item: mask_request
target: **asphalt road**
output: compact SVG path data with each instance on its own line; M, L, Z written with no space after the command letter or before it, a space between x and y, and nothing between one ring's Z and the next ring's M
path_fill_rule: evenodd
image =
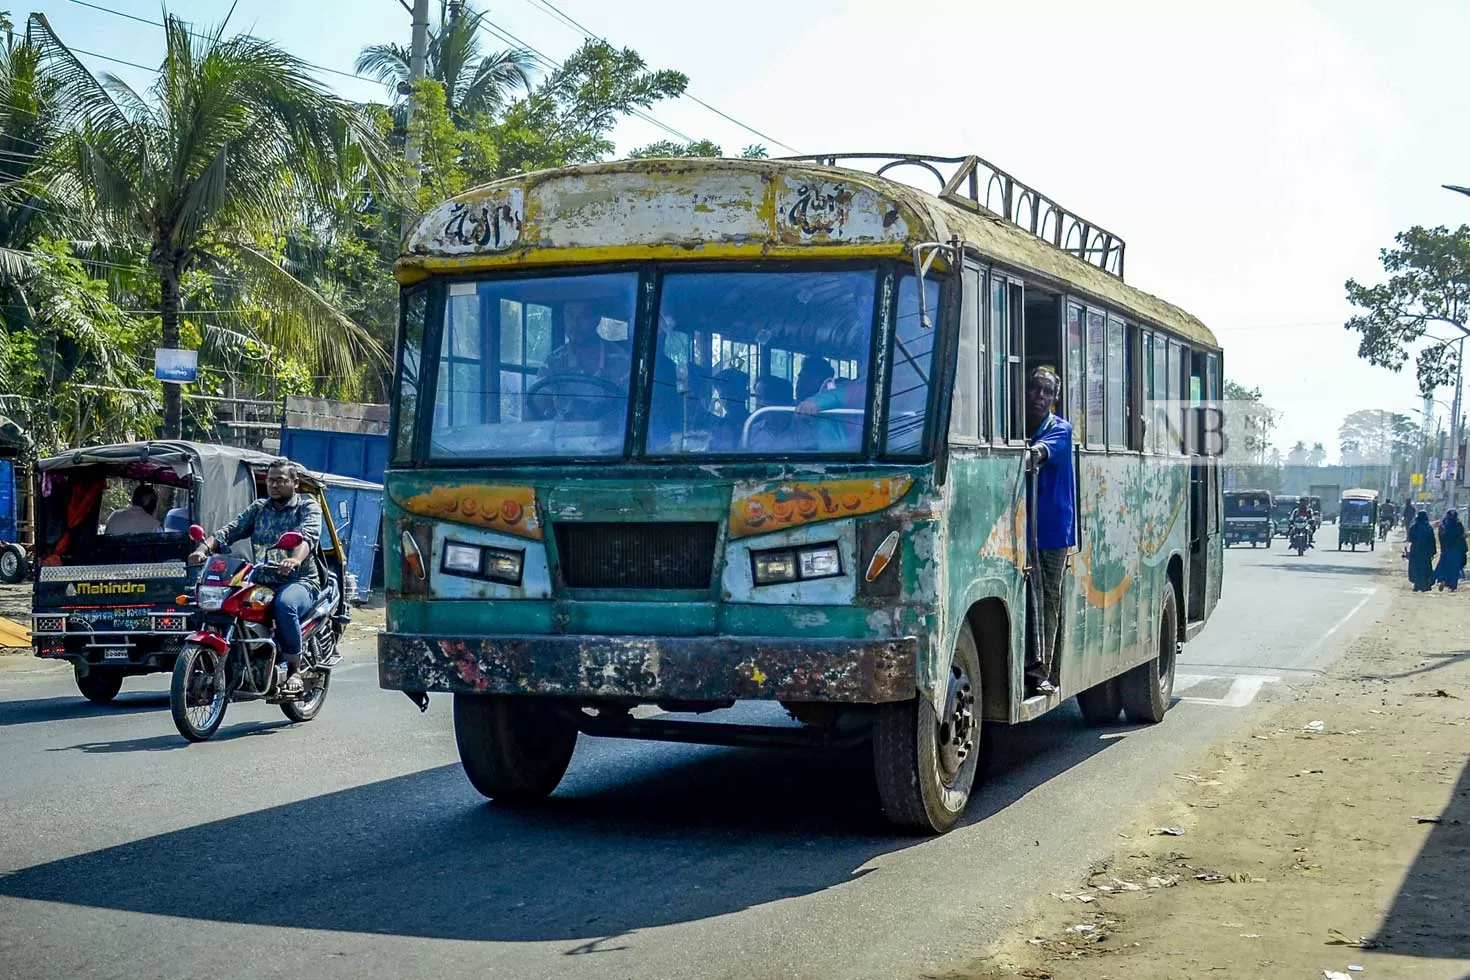
M582 738L566 780L548 805L520 812L488 804L471 789L456 764L448 698L438 697L423 716L401 695L376 688L370 637L360 633L317 721L293 727L270 705L233 705L215 742L187 747L168 719L165 677L131 681L113 707L93 707L76 695L69 674L23 664L0 667L0 976L36 978L397 977L614 978L915 977L958 964L1109 850L1131 812L1216 738L1250 722L1261 703L1323 668L1387 600L1372 574L1383 554L1318 551L1301 558L1272 550L1232 549L1222 605L1203 634L1184 649L1177 702L1161 726L1089 730L1072 707L994 737L994 764L960 828L940 839L895 838L882 825L865 754L806 755Z

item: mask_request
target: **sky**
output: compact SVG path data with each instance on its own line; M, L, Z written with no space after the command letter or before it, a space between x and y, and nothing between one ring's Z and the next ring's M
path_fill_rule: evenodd
M616 44L635 48L652 67L687 72L690 94L764 135L760 136L687 99L657 105L651 115L680 134L715 140L730 152L757 141L779 154L874 150L982 157L1127 240L1127 282L1183 306L1212 328L1222 343L1227 377L1255 388L1283 415L1273 441L1284 451L1298 440L1324 443L1335 460L1338 425L1355 409L1385 409L1422 419L1412 364L1399 375L1358 360L1343 282L1381 279L1378 253L1408 226L1470 223L1470 198L1442 189L1442 183L1470 185L1470 89L1460 77L1470 28L1470 4L1459 0L1238 0L1230 5L1154 0L885 3L860 0L743 0L738 5L662 0L489 0L476 5L503 34L558 60L579 46L584 33L556 16L557 11ZM167 9L202 25L220 22L272 40L324 70L321 79L347 98L384 100L382 87L350 75L355 55L366 44L410 40L410 16L396 0L179 0ZM96 8L157 22L162 8L155 0L47 0L35 7L88 64L146 86L149 73L99 56L156 66L162 56L161 30ZM614 134L620 151L673 136L649 123L630 118ZM1443 388L1434 414L1447 418L1453 391Z

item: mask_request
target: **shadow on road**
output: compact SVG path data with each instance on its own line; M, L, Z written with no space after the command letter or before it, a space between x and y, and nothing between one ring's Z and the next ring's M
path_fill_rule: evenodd
M165 751L188 748L191 744L180 735L175 733L144 738L80 743L75 745L52 748L48 752L66 752L77 751L89 754L105 754L158 751ZM235 726L223 726L211 740L216 743L229 741L233 739L261 735L272 735L278 730L293 725L287 720L272 722L256 722Z
M484 802L470 788L456 764L307 799L24 869L0 878L0 895L149 914L272 926L483 941L570 941L569 955L606 951L620 934L661 925L699 920L843 885L873 871L865 866L875 857L921 844L923 840L891 835L882 823L867 753L796 753L673 745L638 745L583 738L567 780L554 798L522 810ZM988 783L977 792L960 834L1116 742L1084 727L1074 709L996 736Z
M1465 767L1448 804L1405 879L1375 938L1392 954L1458 961L1470 960L1470 910L1464 898L1464 883L1470 880L1470 766Z
M1426 659L1424 664L1409 670L1391 674L1361 674L1361 680L1398 680L1428 674L1451 666L1470 657L1470 651L1448 651L1443 652L1419 654Z
M169 703L168 693L151 693L143 694L123 694L110 704L95 704L86 700L79 694L72 697L59 697L19 700L0 700L0 727L68 720L80 718L95 718L166 709Z
M1354 575L1375 577L1384 575L1386 570L1376 565L1361 566L1331 563L1325 564L1310 557L1304 556L1296 560L1264 564L1255 567L1281 569L1286 571L1316 574Z

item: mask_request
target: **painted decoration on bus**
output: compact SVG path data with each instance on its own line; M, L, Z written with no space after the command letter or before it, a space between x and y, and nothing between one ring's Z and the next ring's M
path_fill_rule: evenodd
M482 527L536 540L541 539L543 532L536 513L536 497L534 489L529 487L462 484L438 486L426 492L395 501L407 511L418 515Z
M520 243L524 219L524 195L520 186L489 191L444 203L436 208L418 226L406 250L412 254L430 252L451 255L504 251Z
M1092 463L1085 464L1084 485L1093 489L1079 496L1081 533L1077 563L1079 582L1086 593L1089 605L1107 610L1119 602L1132 584L1131 566L1136 559L1136 520L1127 502L1127 486L1115 487L1108 468Z
M768 485L737 487L731 499L729 529L730 537L735 538L795 527L803 524L873 513L886 509L905 495L914 482L911 476L904 476L782 484L771 489Z
M907 234L907 228L896 205L883 199L871 190L849 182L786 177L776 200L777 232L783 241L801 243L861 240L903 240Z

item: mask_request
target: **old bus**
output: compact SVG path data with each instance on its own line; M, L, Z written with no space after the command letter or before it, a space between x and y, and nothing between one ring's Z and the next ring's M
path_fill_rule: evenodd
M396 269L403 291L387 488L387 629L379 641L380 683L426 706L428 692L452 692L459 756L474 787L491 798L548 795L566 772L579 733L724 744L869 743L885 813L899 826L940 833L959 820L974 784L982 723L1020 724L1077 697L1089 722L1159 722L1170 702L1176 649L1204 623L1218 596L1223 555L1218 472L1193 451L1188 406L1219 397L1220 347L1196 318L1122 281L1123 243L979 158L887 160L926 168L943 182L936 194L887 178L856 160L635 160L539 172L487 185L433 208L410 231ZM1059 411L1074 424L1078 545L1066 565L1053 694L1027 698L1022 675L1028 640L1024 378L1035 365L1054 365L1062 378ZM787 714L753 725L769 712L736 701L779 702Z

